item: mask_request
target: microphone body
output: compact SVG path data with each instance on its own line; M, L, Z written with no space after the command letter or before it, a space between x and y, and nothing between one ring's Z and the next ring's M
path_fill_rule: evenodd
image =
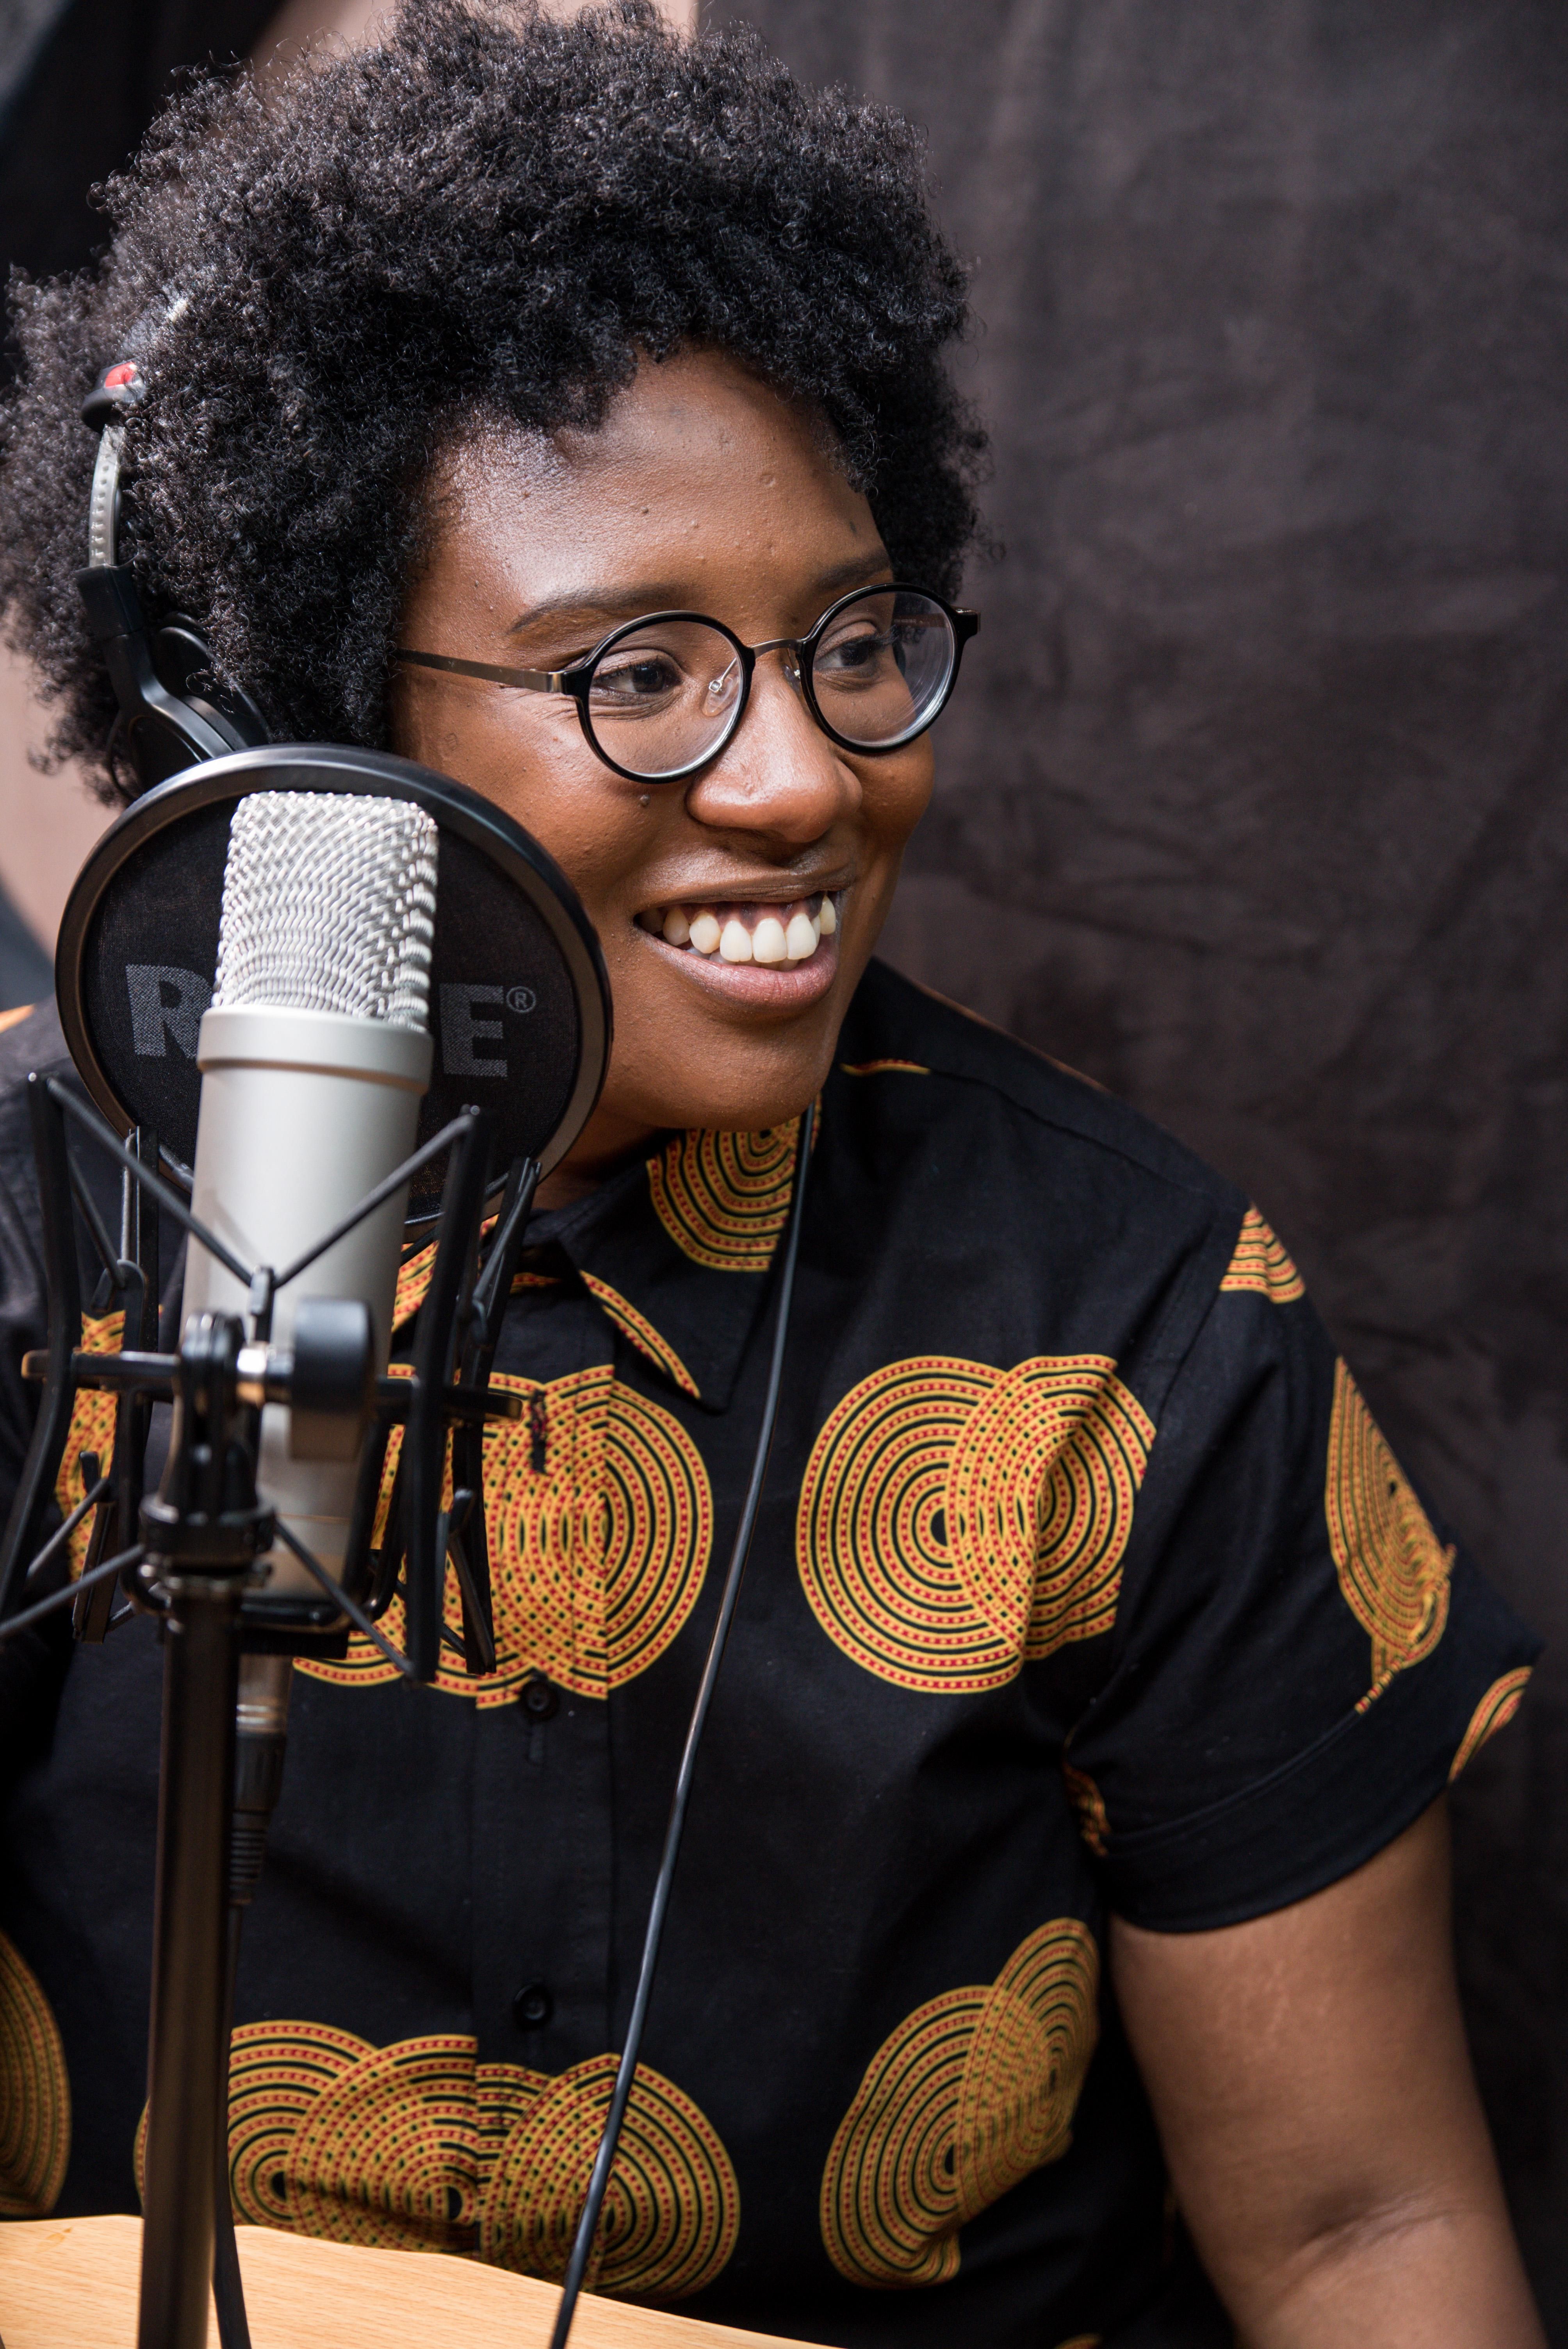
M193 1212L243 1265L284 1274L411 1154L433 1057L427 1016L437 871L437 824L407 802L352 794L258 792L241 801L231 823L212 1006L203 1014L197 1048L201 1090L193 1173ZM377 1371L386 1370L407 1192L393 1196L275 1293L270 1340L287 1347L303 1298L359 1299L369 1308ZM343 1569L357 1475L356 1462L293 1456L289 1408L264 1406L257 1482L260 1496L335 1578ZM243 1314L250 1299L241 1281L191 1236L182 1311ZM306 1567L280 1542L267 1557L269 1596L319 1595Z
M432 1043L428 1030L313 1009L249 1003L214 1006L202 1017L198 1054L202 1087L192 1198L193 1213L245 1263L281 1270L313 1245L413 1150L420 1102L430 1075ZM310 1295L361 1299L370 1309L378 1373L387 1367L407 1191L385 1203L276 1294L272 1342L288 1347L299 1300ZM258 1486L290 1530L335 1578L342 1570L357 1473L356 1463L292 1457L288 1407L269 1403L263 1411ZM183 1294L183 1312L244 1312L248 1292L229 1270L192 1238ZM269 1592L317 1594L317 1587L301 1562L281 1545L269 1553Z

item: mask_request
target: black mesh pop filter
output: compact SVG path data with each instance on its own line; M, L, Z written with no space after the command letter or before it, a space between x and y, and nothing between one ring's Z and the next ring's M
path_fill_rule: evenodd
M150 792L132 804L96 845L75 885L61 924L56 969L57 999L68 1050L92 1099L121 1133L140 1124L156 1131L166 1166L186 1183L194 1156L201 1084L195 1056L200 1020L211 998L230 823L237 801L256 791L398 797L418 803L439 826L438 875L430 994L435 1069L420 1121L421 1142L469 1103L496 1115L496 1168L522 1154L538 1158L547 1173L575 1142L599 1095L610 1047L612 1002L596 936L572 886L539 843L493 804L452 780L391 754L334 746L268 746L213 761ZM412 1218L434 1212L443 1168L435 1162L409 1201Z

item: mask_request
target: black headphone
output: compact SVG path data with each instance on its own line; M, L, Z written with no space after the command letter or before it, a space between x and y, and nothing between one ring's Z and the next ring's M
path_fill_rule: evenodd
M205 761L265 744L270 738L261 713L244 691L216 677L211 654L196 624L181 613L171 613L154 626L144 616L131 570L116 563L120 455L125 419L145 395L146 384L136 363L125 359L105 368L82 408L83 422L100 434L89 505L88 564L76 574L89 628L108 671L119 709L110 752L123 745L141 792Z

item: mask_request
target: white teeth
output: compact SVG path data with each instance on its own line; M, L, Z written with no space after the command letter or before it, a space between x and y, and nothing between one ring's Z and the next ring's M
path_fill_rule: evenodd
M788 959L789 950L783 923L776 916L765 916L751 934L751 955L756 963L771 965L780 963Z
M644 926L659 934L673 947L689 947L704 957L718 953L727 963L742 964L754 961L763 966L800 963L811 957L823 936L834 936L839 924L831 897L821 895L816 915L799 905L786 924L780 913L763 912L751 930L738 913L721 918L706 905L693 914L678 904L637 916Z

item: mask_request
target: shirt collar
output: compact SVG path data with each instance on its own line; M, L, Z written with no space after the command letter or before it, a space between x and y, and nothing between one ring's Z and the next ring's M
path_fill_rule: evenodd
M529 1231L529 1247L560 1250L614 1326L675 1392L715 1413L727 1408L746 1349L768 1290L768 1276L789 1212L800 1120L753 1133L693 1130L670 1135L646 1158L622 1168L580 1203L534 1217ZM399 1279L397 1320L407 1321L424 1295L432 1251L428 1247L405 1266Z

